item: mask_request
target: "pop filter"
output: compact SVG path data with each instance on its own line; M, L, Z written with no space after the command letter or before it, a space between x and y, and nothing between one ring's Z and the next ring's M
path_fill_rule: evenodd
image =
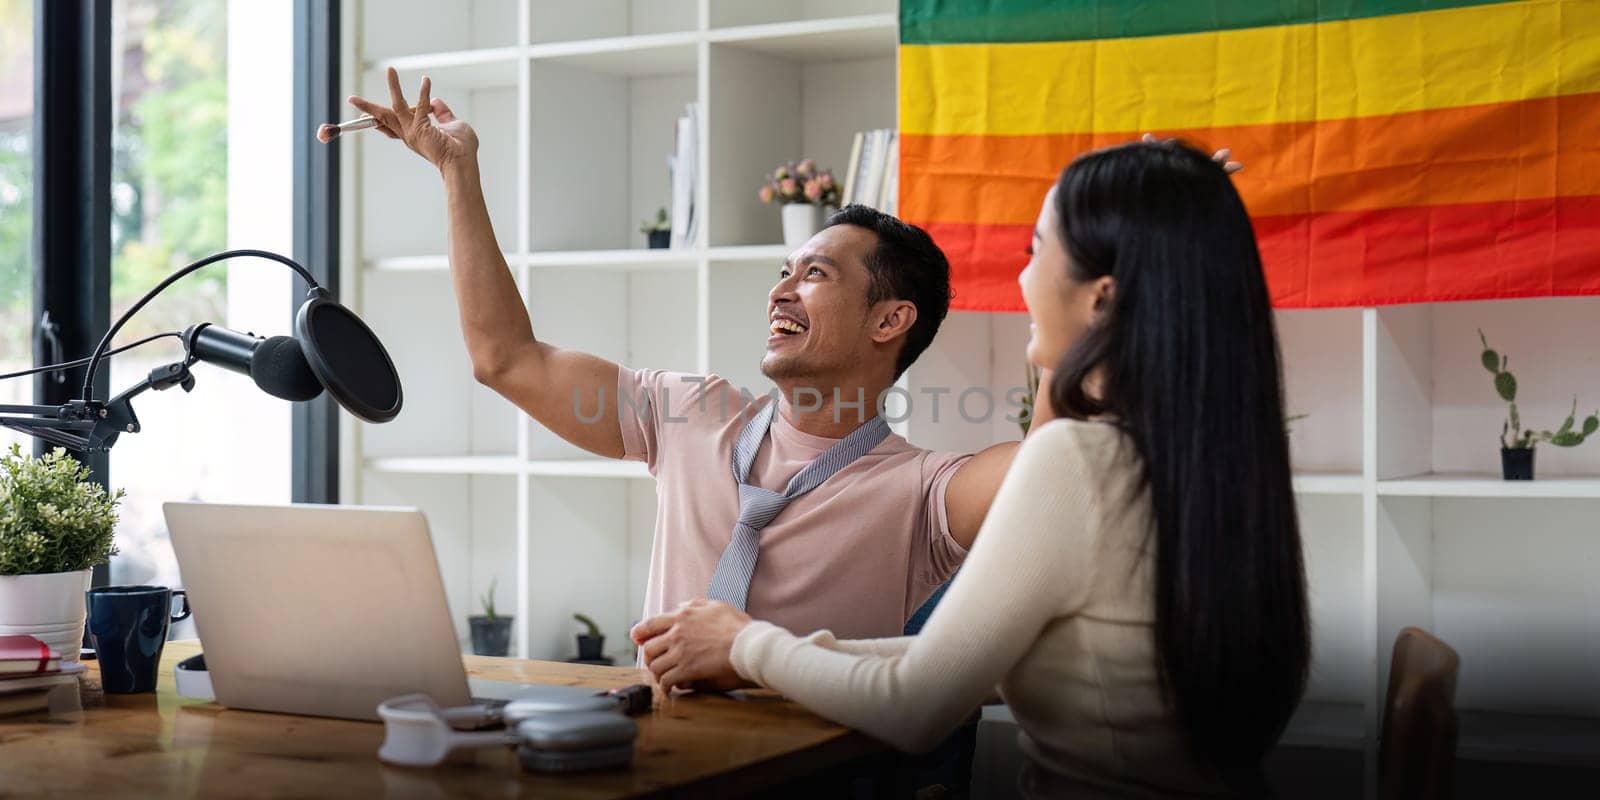
M359 317L318 290L299 308L295 322L295 338L313 374L340 406L358 418L375 423L387 422L398 414L402 405L402 390L399 377L390 357L377 337Z

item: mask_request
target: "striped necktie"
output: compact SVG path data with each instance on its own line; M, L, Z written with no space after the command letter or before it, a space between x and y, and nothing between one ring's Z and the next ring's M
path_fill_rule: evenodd
M730 540L717 565L707 593L708 598L723 601L741 609L745 609L749 587L759 553L760 532L795 498L806 493L878 445L889 433L889 426L880 415L863 424L835 444L795 475L781 494L747 483L748 476L756 454L770 427L778 403L775 399L759 410L742 429L733 451L732 468L739 495L739 515Z

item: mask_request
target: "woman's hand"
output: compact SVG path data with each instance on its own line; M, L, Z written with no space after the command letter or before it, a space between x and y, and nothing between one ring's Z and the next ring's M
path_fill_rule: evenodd
M442 171L453 165L475 162L479 141L472 128L464 121L457 118L443 100L430 97L431 81L425 75L422 80L417 105L413 108L407 102L402 91L397 71L391 67L386 71L391 98L391 107L386 107L358 96L348 97L349 104L378 120L377 129L391 138L400 139L410 148Z
M1232 153L1230 148L1223 148L1213 153L1212 160L1222 165L1226 173L1233 174L1243 169L1243 163L1231 159ZM1146 143L1153 143L1158 141L1154 134L1146 132L1142 137L1142 141Z
M647 667L664 689L699 687L724 691L750 685L738 676L731 663L731 649L735 638L752 620L747 614L723 602L699 599L682 604L676 611L646 619L632 629L631 638L640 648Z

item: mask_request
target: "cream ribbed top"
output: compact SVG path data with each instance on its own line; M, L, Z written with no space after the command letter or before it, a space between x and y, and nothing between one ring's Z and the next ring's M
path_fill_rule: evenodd
M1112 797L1220 792L1220 785L1187 754L1170 708L1162 702L1154 644L1153 562L1143 551L1154 547L1148 495L1141 490L1139 460L1130 441L1107 423L1060 420L1043 425L1024 441L964 566L919 637L841 642L826 630L801 638L766 622L751 623L735 640L731 660L741 676L777 690L825 716L912 751L930 748L968 717L997 687L1023 731L1019 741L1031 764L1029 786L1038 794L1074 789Z

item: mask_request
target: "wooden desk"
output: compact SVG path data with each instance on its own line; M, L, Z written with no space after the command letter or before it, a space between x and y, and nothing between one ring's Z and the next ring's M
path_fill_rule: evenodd
M746 699L690 695L661 701L651 714L637 717L640 729L631 770L553 776L523 772L511 748L479 751L469 763L432 769L392 768L376 760L384 729L381 724L233 710L176 696L172 665L200 650L197 642L170 642L164 651L158 691L149 695L108 695L101 692L94 661L83 681L84 714L81 722L45 722L41 715L0 719L0 796L248 796L559 797L722 796L747 793L883 750L870 738L828 722L787 701L766 694ZM644 674L636 669L467 656L467 672L474 678L609 688L642 682Z

